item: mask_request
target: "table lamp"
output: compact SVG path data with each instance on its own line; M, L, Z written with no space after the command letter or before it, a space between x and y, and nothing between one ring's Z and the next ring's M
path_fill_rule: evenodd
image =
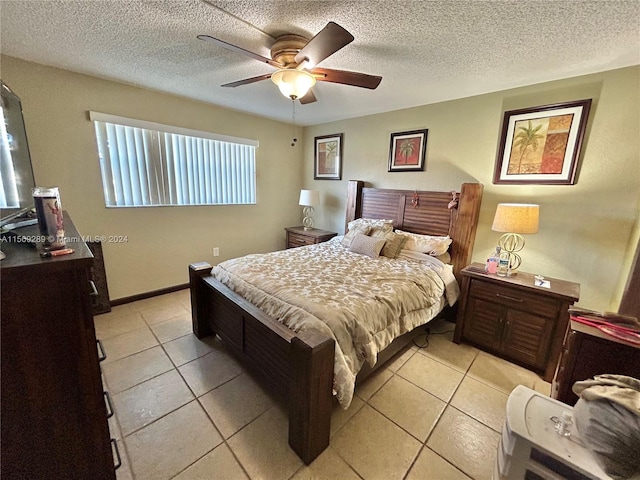
M522 259L516 252L520 251L524 248L525 242L521 234L533 234L538 232L539 222L539 205L533 204L500 203L497 207L492 226L492 231L502 232L506 232L499 240L498 244L504 252L509 253L509 263L507 275L512 276L516 274L516 270L520 266Z
M299 201L299 205L303 206L303 214L304 218L303 221L303 225L305 230L310 230L314 228L313 225L314 206L320 203L319 191L313 190L301 190Z

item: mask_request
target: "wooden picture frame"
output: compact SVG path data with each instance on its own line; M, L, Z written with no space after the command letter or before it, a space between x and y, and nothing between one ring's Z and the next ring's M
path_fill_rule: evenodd
M423 171L425 160L428 131L427 129L404 132L392 133L391 135L388 170L389 172L410 171Z
M544 184L571 185L575 183L576 172L592 99L583 100L508 111L504 115L500 142L496 160L493 184Z
M315 137L314 142L314 180L341 180L342 170L342 147L343 133Z

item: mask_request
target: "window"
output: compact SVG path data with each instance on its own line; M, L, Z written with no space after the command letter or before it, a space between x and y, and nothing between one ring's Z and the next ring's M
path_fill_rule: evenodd
M98 113L90 111L90 119L94 122L98 148L106 207L118 207L194 205L256 204L256 182L255 151L258 145L257 141L218 135Z

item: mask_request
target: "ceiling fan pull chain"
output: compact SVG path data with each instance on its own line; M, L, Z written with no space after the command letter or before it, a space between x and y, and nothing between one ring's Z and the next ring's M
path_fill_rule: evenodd
M292 98L291 102L292 106L292 140L291 147L295 147L297 140L295 136L295 125L296 127L295 120L295 99Z

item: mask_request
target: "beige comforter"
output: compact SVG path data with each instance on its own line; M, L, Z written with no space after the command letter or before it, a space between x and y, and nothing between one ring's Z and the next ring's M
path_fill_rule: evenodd
M346 409L352 400L356 375L365 361L375 365L378 352L386 347L396 337L432 319L444 306L445 281L429 266L411 259L372 258L351 252L340 244L337 237L331 242L264 254L255 254L222 262L211 271L214 277L271 316L297 332L313 329L335 339L334 391L340 404ZM449 266L445 266L444 272L452 277Z

